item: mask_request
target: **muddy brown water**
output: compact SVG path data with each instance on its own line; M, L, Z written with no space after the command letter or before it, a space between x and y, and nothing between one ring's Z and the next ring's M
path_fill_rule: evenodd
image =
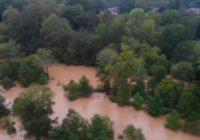
M67 113L69 108L72 108L79 112L81 116L82 116L86 119L90 120L94 114L99 114L104 116L108 116L113 122L113 126L115 133L115 140L117 140L117 137L128 124L134 124L137 128L141 128L147 140L200 140L200 137L193 136L182 132L174 132L169 130L164 127L166 117L154 118L150 116L146 113L142 111L137 111L132 107L121 107L114 103L110 102L108 98L105 94L101 93L97 93L93 94L90 98L82 98L72 102L68 101L64 96L64 92L61 85L66 84L72 79L77 81L84 75L89 79L92 86L97 87L99 83L96 77L96 71L94 68L81 66L68 66L61 64L54 64L49 66L49 74L52 79L49 83L49 86L55 94L54 98L55 104L53 107L55 113L51 117L53 118L58 117L58 121L60 124ZM23 140L24 131L20 131L21 123L15 118L13 118L16 123L17 130L17 134L13 135L7 135L5 131L0 130L0 140ZM21 92L25 90L18 85L17 86L4 93L6 99L6 103L11 103L19 94Z

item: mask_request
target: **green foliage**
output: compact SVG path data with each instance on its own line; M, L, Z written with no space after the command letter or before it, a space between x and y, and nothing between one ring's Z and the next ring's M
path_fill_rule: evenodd
M192 81L194 79L195 75L195 70L192 65L192 63L186 62L180 62L172 66L171 71L172 76L178 79L186 81Z
M137 110L142 109L142 106L141 106L145 101L145 99L139 94L141 93L136 93L134 97L134 102L133 100L132 104L136 109Z
M65 140L63 139L70 140L84 140L88 139L88 122L82 118L79 114L72 109L71 108L68 112L67 116L64 119L61 125L60 126L53 129L53 132L50 137L51 140Z
M35 75L36 77L34 69L31 67L31 64L23 63L22 63L19 68L19 72L18 77L21 84L25 87L29 86L29 85L35 81Z
M48 76L44 73L42 74L41 74L39 79L38 79L37 83L41 85L45 85L48 84L48 80L49 80Z
M177 105L177 109L180 114L185 117L190 116L192 112L199 112L200 108L200 102L199 100L194 93L194 91L190 88L186 88L181 95L181 96Z
M13 111L15 115L19 116L22 121L24 128L27 132L28 136L34 136L37 138L43 137L47 137L48 135L48 133L51 128L51 124L52 122L49 116L53 113L53 111L52 107L53 103L52 98L53 94L50 90L49 88L45 87L35 86L37 87L33 87L24 92L21 96L17 97L14 101L13 107Z
M10 41L6 43L0 44L0 57L5 59L9 59L14 58L21 56L21 54L20 50L21 46L17 44L16 43L15 41L11 40Z
M22 61L19 68L18 73L18 79L22 86L27 87L33 83L46 84L48 82L48 78L43 69L38 63L38 59L34 59L36 58L33 56L32 56L28 58L27 59Z
M156 117L164 114L165 112L165 110L163 100L160 95L161 94L156 94L156 93L154 94L149 96L147 102L148 108L147 110L149 114Z
M183 128L182 128L184 132L191 133L191 134L199 136L200 134L200 120L196 121L190 122L186 122L183 126Z
M163 104L166 108L170 110L174 108L178 102L182 88L182 86L181 85L177 83L172 81L173 80L167 80L165 79L163 80L159 83L157 85L155 89L156 93L158 93L162 99L163 100Z
M53 129L51 136L50 134L50 139L53 140L65 140L63 139L72 140L113 140L113 135L112 124L110 120L106 117L102 117L98 115L94 115L92 119L90 124L84 119L76 112L72 109L71 108L68 112L67 116L64 119L61 125Z
M151 67L151 71L150 69L152 76L153 76L158 80L159 80L163 79L166 75L168 71L167 72L166 66L162 65L152 65Z
M89 140L113 140L114 136L113 134L114 134L113 130L112 129L112 123L109 119L108 117L102 117L98 115L94 115L91 121L91 124L89 126L89 132L88 137L89 135Z
M9 89L15 85L13 80L8 77L4 77L1 82L1 83L5 89Z
M0 94L0 118L4 117L2 116L7 116L9 114L9 110L7 108L5 104L5 100L3 96Z
M69 100L74 100L78 98L79 97L88 97L92 94L93 90L92 85L91 87L89 81L84 75L79 81L79 83L76 83L72 80L70 81L68 85L64 87L64 89L67 93L66 94Z
M16 133L16 130L13 123L10 119L9 117L5 117L1 119L0 122L4 130L5 129L9 135L10 134Z
M144 134L143 134L141 129L136 129L133 125L129 125L124 129L123 134L125 139L130 140L145 140Z
M176 131L180 129L181 128L180 117L178 113L177 114L176 110L172 110L172 111L167 118L167 120L165 124L166 127L172 130Z

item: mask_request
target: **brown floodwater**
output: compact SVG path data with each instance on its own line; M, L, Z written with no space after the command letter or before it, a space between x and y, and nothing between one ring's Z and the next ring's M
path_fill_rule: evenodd
M89 79L93 87L97 87L99 83L96 77L96 71L94 68L81 66L68 66L61 64L54 64L49 66L49 74L51 78L50 83L49 81L49 86L55 94L54 98L55 104L53 107L55 113L50 117L54 118L58 117L58 121L60 124L67 113L69 108L72 108L79 112L81 116L82 116L86 119L90 120L94 114L99 114L104 116L108 116L113 122L113 126L115 134L115 140L117 140L117 137L128 124L132 124L138 128L141 128L147 140L200 140L200 137L193 136L182 132L174 132L169 130L164 127L166 117L154 118L150 116L146 113L142 111L137 111L132 107L121 107L114 103L110 102L108 98L105 94L101 93L94 93L91 97L87 98L82 98L72 102L68 101L64 96L64 91L61 84L66 84L72 79L77 81L84 75ZM20 123L15 117L14 120L16 123L18 134L9 136L4 132L6 131L0 130L0 140L23 140L24 131L19 131ZM4 93L6 99L6 103L12 103L15 97L17 97L21 91L25 90L18 85L17 86Z

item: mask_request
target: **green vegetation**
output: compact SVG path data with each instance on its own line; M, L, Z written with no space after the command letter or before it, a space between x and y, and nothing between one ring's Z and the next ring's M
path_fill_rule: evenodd
M16 133L16 130L13 123L10 119L9 117L5 117L0 120L0 125L1 123L2 128L6 130L8 134L11 134Z
M45 87L35 86L37 87L33 87L24 92L21 96L18 97L14 100L13 109L15 115L19 116L22 121L24 128L27 132L27 135L30 136L35 136L38 138L43 137L47 137L49 131L52 127L51 125L52 121L49 116L50 115L53 113L52 107L53 103L52 98L53 95L49 88Z
M7 108L5 104L5 100L3 96L1 94L0 97L0 118L1 118L8 115L9 114L9 110Z
M75 83L72 79L67 86L64 86L64 90L66 91L66 95L69 100L74 100L78 98L79 97L88 97L92 94L93 90L92 85L91 87L89 81L84 75L79 81L79 83Z
M43 85L48 83L48 65L56 61L67 64L78 65L93 66L97 67L98 71L97 75L102 83L101 90L108 94L111 100L121 105L129 105L134 106L138 109L143 109L151 115L155 116L166 115L173 110L177 111L183 121L182 130L194 134L199 135L200 107L200 44L200 14L196 11L192 11L192 8L200 8L200 0L83 0L0 0L0 83L5 89L9 89L18 81L22 86L27 87L33 84L39 84ZM31 114L34 112L26 113L33 109L26 108L28 105L42 109L31 99L38 95L30 94L30 98L28 95L17 98L14 105L15 113L21 117L26 129L30 135L37 135L35 137L46 136L51 125L49 117L51 110L40 117L41 113ZM67 97L71 100L81 97L89 97L93 91L87 79L83 77L78 84L72 81L64 88L67 93ZM177 129L177 119L174 120L174 114L170 113L167 126L173 129ZM1 105L0 116L4 116L8 112L5 108L4 101L2 98ZM40 125L36 126L34 122L43 123L47 124L45 128L40 129ZM22 107L20 102L26 102L26 96L31 103ZM108 9L113 9L120 12L114 13Z
M133 125L129 125L124 129L123 134L123 138L124 136L125 140L145 140L145 138L143 134L141 129L136 129Z
M91 123L88 123L88 121L84 120L79 114L72 109L71 108L68 112L67 116L64 119L61 125L53 129L53 131L50 137L51 140L59 140L63 139L72 140L96 140L113 140L113 135L112 124L108 118L106 117L102 117L98 115L93 116Z
M171 129L176 131L181 128L180 117L176 110L172 110L172 111L169 115L167 119L167 121L165 125L167 128Z

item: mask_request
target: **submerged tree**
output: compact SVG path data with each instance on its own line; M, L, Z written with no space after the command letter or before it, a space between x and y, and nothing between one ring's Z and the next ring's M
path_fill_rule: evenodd
M143 134L141 129L136 129L133 125L128 125L125 129L124 128L123 135L126 140L145 140L144 134Z
M24 128L27 132L27 135L30 136L35 136L36 138L47 137L48 135L49 130L52 128L52 121L49 116L53 113L52 105L55 103L52 100L53 94L49 88L47 87L36 86L29 89L24 92L23 93L22 95L18 97L14 100L13 109L15 115L19 116L22 121Z

